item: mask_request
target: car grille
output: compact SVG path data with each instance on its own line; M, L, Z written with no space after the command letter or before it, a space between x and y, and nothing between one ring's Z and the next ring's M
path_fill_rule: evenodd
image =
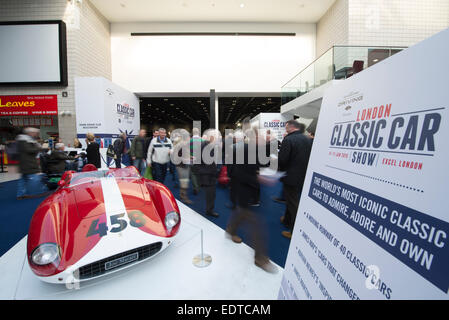
M159 252L162 247L162 242L157 242L151 244L124 252L95 262L84 266L79 268L74 274L75 278L82 280L88 279L100 276L125 266L129 264L144 260L154 255ZM134 254L134 253L138 253L138 259L129 262L110 269L106 270L105 265L108 262L124 257Z

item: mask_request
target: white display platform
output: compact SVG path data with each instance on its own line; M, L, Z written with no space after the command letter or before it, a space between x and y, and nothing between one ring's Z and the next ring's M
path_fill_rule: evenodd
M182 216L181 228L173 245L153 258L137 265L98 279L80 283L80 289L67 289L65 285L57 285L45 283L36 278L29 268L26 258L26 236L0 258L0 299L144 299L202 299L206 300L221 299L262 299L273 300L277 298L282 276L282 268L275 274L268 273L254 265L254 250L243 243L237 244L226 238L224 230L178 201ZM204 252L212 256L212 264L205 268L197 268L191 263L194 256L200 253L200 240L201 228L204 233Z

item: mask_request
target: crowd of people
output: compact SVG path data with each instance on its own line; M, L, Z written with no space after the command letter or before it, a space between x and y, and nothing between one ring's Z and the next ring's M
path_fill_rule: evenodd
M247 223L251 228L251 236L255 251L255 264L268 272L272 272L276 269L268 258L265 232L262 221L252 208L261 205L260 196L261 184L273 185L276 181L269 175L261 173L269 166L282 173L281 181L283 186L281 195L272 199L285 204L285 212L280 221L287 229L281 233L284 237L291 238L295 222L313 139L313 131L306 134L304 124L291 120L286 122L286 133L281 143L267 130L262 136L257 129L250 127L249 123L244 124L241 130L226 132L223 137L218 130L208 129L201 135L199 128L193 128L192 133L184 129L173 130L168 138L166 129L162 128L153 131L151 137L147 137L147 132L143 128L132 140L128 151L126 134L122 133L114 142L111 151L117 169L122 167L124 154L128 154L132 164L143 176L164 184L169 172L180 195L180 200L186 204L194 203L187 194L191 183L194 195L204 193L205 215L215 218L220 216L215 207L217 179L220 174L226 172L229 189L229 208L233 209L226 228L226 236L237 244L243 241L237 234L242 224ZM32 177L42 171L49 174L62 174L67 170L81 171L83 165L90 164L101 169L100 145L95 140L94 134L87 133L85 151L74 156L68 155L65 151L65 145L59 141L50 149L38 142L39 130L34 128L27 128L16 138L19 157L20 177L17 194L18 199L26 198L28 193L27 186ZM80 141L75 138L74 148L82 148ZM46 195L49 189L43 190L38 196Z
M51 193L52 186L57 186L53 181L58 181L65 171L70 170L77 171L81 171L86 164L92 164L97 168L101 168L100 146L95 140L95 136L89 132L86 136L86 148L82 152L71 155L67 154L65 145L61 139L43 141L39 137L40 133L39 129L33 127L23 128L23 132L16 137L14 150L10 152L10 158L17 160L19 164L18 168L21 175L18 182L17 197L18 200L45 196ZM81 149L82 145L76 137L74 140L74 148Z

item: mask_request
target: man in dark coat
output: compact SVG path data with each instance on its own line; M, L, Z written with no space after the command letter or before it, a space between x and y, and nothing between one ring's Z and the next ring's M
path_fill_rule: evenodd
M16 139L17 143L17 148L19 156L19 170L21 174L21 177L18 182L17 199L22 199L28 197L29 190L28 189L28 185L32 176L40 172L40 169L37 158L38 153L41 151L41 145L35 140L39 135L39 129L34 128L30 127L24 129L24 134L18 135Z
M237 234L237 230L242 224L247 223L251 230L251 236L255 252L255 265L268 272L276 272L276 267L272 264L267 256L266 236L261 218L255 214L251 209L254 199L257 198L260 186L258 176L260 165L257 158L258 154L258 145L256 135L252 129L247 130L247 142L234 144L233 149L234 163L231 165L230 176L235 194L235 198L236 206L231 215L226 230L226 234L236 243L241 243L242 239ZM259 146L265 148L264 144Z
M280 150L278 160L280 171L283 171L287 174L282 178L284 194L286 202L286 210L284 215L280 220L290 231L283 231L282 235L290 239L294 225L300 198L305 177L311 148L309 138L304 135L305 128L304 124L300 123L295 120L289 120L286 124L286 128L287 136L283 139Z
M146 130L141 129L138 136L135 137L132 141L130 151L130 155L134 166L135 166L142 176L144 176L147 164L147 155L149 144L149 140L146 136Z
M113 146L116 157L115 161L116 165L116 168L121 168L122 155L123 155L125 151L126 141L127 137L125 133L121 133L118 139L115 140Z
M66 161L74 160L75 158L68 155L63 151L65 147L63 143L57 143L54 150L51 153L48 159L48 169L49 173L54 174L61 174L61 175L66 171L67 163Z
M192 167L192 171L197 179L199 184L204 191L206 200L206 214L213 217L217 217L220 215L214 211L214 207L216 194L217 172L217 165L215 159L214 140L214 136L210 134L209 140L199 140L192 142L193 147L196 151L193 154L194 159L194 163ZM203 160L203 152L207 147L210 153L205 152L214 160L210 162Z

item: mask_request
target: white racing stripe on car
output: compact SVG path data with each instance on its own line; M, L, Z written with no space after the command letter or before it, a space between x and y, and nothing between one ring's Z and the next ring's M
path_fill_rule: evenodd
M114 213L114 214L121 213L126 213L126 209L121 192L117 183L116 179L112 177L113 178L102 178L101 183L103 194L106 214L109 220L111 214Z

